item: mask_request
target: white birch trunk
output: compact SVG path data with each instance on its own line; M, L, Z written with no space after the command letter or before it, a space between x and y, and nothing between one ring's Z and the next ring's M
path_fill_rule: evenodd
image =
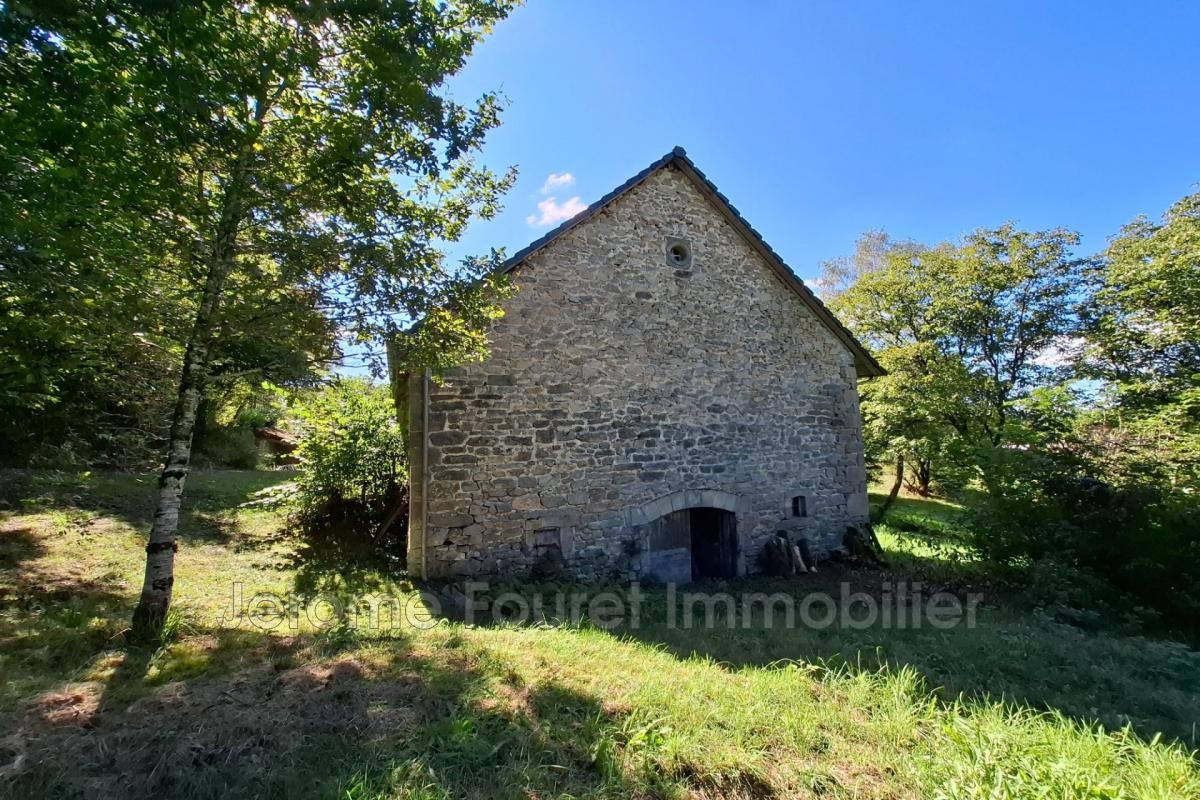
M184 484L188 473L196 416L207 376L211 348L216 334L218 311L225 282L233 268L241 213L239 201L232 192L226 195L225 209L218 224L218 234L213 246L203 292L186 350L177 401L174 408L165 463L160 476L158 501L146 549L147 558L142 592L132 620L134 638L153 641L161 633L171 601L174 581L174 557L178 548L176 540ZM244 180L244 170L240 166L234 180Z
M133 617L133 634L136 639L153 640L159 637L170 606L174 581L174 558L177 547L176 540L184 483L188 473L197 411L207 377L211 347L216 336L219 307L225 283L234 267L238 233L248 211L246 202L247 182L256 141L272 102L286 87L286 82L280 86L274 98L268 99L265 82L255 99L251 131L232 165L217 222L202 295L186 350L177 402L174 408L165 463L159 482L159 498L146 549L147 559L142 592Z

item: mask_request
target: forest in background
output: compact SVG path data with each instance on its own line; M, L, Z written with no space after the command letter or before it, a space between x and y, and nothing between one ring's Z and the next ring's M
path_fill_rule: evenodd
M462 103L447 95L446 79L460 71L477 43L514 8L508 0L465 0L451 4L392 2L315 4L298 0L244 4L68 1L51 4L0 6L0 410L0 444L14 463L133 467L161 457L156 508L146 547L146 573L132 625L138 637L155 641L166 623L172 595L178 522L196 442L212 451L236 451L237 433L220 430L222 407L263 387L313 384L345 349L375 346L420 319L420 330L406 338L406 359L433 367L483 353L482 327L495 312L491 274L500 257L497 252L451 264L443 253L473 219L493 217L516 172L491 170L476 159L487 133L498 125L502 102L494 91Z
M820 283L832 309L875 353L889 375L861 383L865 449L870 463L891 482L890 506L902 486L919 496L973 496L969 526L975 546L1000 569L1041 575L1078 606L1092 605L1122 616L1197 632L1200 619L1200 376L1200 193L1176 201L1158 220L1136 218L1114 235L1103 253L1084 258L1073 252L1079 237L1071 230L1023 231L1011 225L973 231L959 241L931 245L894 241L881 231L862 236L853 255L825 265Z

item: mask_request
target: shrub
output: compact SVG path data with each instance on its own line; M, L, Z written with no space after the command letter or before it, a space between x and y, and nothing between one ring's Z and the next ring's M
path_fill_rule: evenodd
M407 526L407 468L404 437L395 416L392 400L386 388L362 379L350 379L338 381L308 396L296 410L302 425L297 481L300 525L309 537L310 554L335 569L365 562L403 561Z
M1200 500L1147 483L1116 486L1079 471L1076 465L1046 453L1006 454L990 465L987 500L967 516L977 547L991 560L1008 564L1024 561L1032 565L1031 576L1058 575L1054 583L1060 588L1070 584L1070 604L1111 611L1103 616L1147 620L1160 614L1165 623L1200 636ZM1072 569L1087 573L1067 580L1061 576ZM1095 596L1083 598L1089 590Z
M203 440L198 443L195 460L199 466L252 470L260 465L261 456L252 428L243 426L221 426L206 430Z
M1060 510L1045 488L1056 471L1056 465L1043 455L1024 451L1001 451L992 455L982 467L986 492L982 501L971 508L964 519L979 549L989 560L1006 564L1024 558L1039 559L1054 551L1051 529L1062 521Z

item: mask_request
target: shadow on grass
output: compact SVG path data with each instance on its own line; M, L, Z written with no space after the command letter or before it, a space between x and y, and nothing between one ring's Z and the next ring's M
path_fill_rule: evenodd
M739 599L750 593L783 594L794 598L797 609L813 593L829 596L836 611L831 624L807 625L799 618L791 625L783 613L748 615L714 615L711 628L682 628L683 602L677 594L674 624L669 623L666 597L653 594L637 627L618 628L616 634L662 648L680 658L706 657L733 668L770 666L785 660L847 667L855 672L912 667L922 674L942 699L1004 700L1039 709L1053 709L1082 722L1100 722L1113 731L1128 725L1147 740L1160 733L1193 749L1200 745L1195 733L1200 719L1200 654L1179 643L1088 632L1038 614L989 604L989 594L981 592L973 624L969 615L945 630L925 623L901 628L878 617L873 625L864 624L862 613L870 602L882 607L899 580L921 580L910 575L891 572L826 572L790 580L745 580L727 584L689 587L692 591L728 593ZM956 586L925 584L928 589L967 595ZM850 624L843 623L845 607L851 607Z
M23 562L18 568L0 576L0 663L4 677L0 695L0 706L10 706L29 694L70 678L97 656L117 643L131 608L123 588L112 583L95 580L67 571L48 571Z
M22 763L8 778L11 791L32 796L121 796L126 798L315 797L526 798L536 796L632 796L616 761L625 728L621 716L605 709L600 700L551 682L527 687L513 670L498 670L450 635L434 655L414 651L405 640L323 658L312 657L312 640L286 639L244 632L238 648L258 654L261 662L229 676L169 682L150 692L132 690L144 682L152 658L144 652L130 652L111 678L91 715L75 724L56 724L32 711L19 735Z
M289 563L294 572L294 589L302 598L324 593L335 593L361 596L388 588L406 576L401 555L395 546L382 546L370 536L363 534L363 524L333 522L324 524L319 528L300 528L288 533L294 547Z
M870 491L869 496L871 519L876 524L886 524L903 530L924 532L940 535L952 540L966 540L966 531L960 527L960 523L969 505L978 502L975 491L964 491L956 498L923 497L901 493L891 506L884 520L879 521L879 513L886 500L887 492Z
M439 797L632 796L619 762L628 734L623 713L606 708L601 698L547 681L525 686L515 669L497 669L495 657L443 631L423 636L419 652L405 638L365 642L354 636L278 636L254 630L183 625L177 640L159 649L123 648L121 637L133 598L130 588L116 581L94 581L72 567L61 574L39 573L27 540L12 549L19 558L2 576L21 581L20 605L0 608L0 661L4 666L5 706L0 707L0 796L165 798L169 797ZM389 580L369 554L344 542L331 548L308 547L298 560L297 588L361 590ZM43 494L31 511L90 508L132 522L148 520L154 481L141 483L129 476L104 476L80 493ZM276 475L237 475L237 486L195 493L194 509L215 513L233 509Z
M45 553L46 549L31 527L23 526L15 521L6 522L0 515L0 570L10 570L18 567L24 562L34 560Z
M15 470L2 470L0 474L0 500L11 507L34 511L42 509L76 509L96 512L116 519L136 529L149 529L157 501L157 476L107 472L77 474ZM293 476L286 472L223 470L195 470L189 476L186 483L178 536L183 541L229 544L236 538L238 531L232 517L242 505L253 500L259 492L291 480Z
M1056 710L1081 722L1100 722L1112 731L1129 726L1148 741L1158 733L1194 749L1200 745L1200 654L1179 643L1084 630L1008 604L1008 587L994 588L954 579L962 575L941 559L907 555L887 569L869 570L823 565L819 573L792 578L707 581L668 590L644 587L636 626L626 613L611 634L661 649L681 659L711 659L732 670L748 667L771 668L787 661L865 672L910 667L919 672L942 699L1004 700L1037 709ZM623 596L624 588L501 581L486 596L496 598L515 590L533 607L536 596L551 614L561 613L555 595L594 597L607 590ZM931 624L928 614L918 617L906 610L901 624L894 599L902 588L919 592L926 609L932 595L944 593L957 597L965 614L947 626ZM788 597L793 614L780 605L766 613L766 598ZM868 608L882 609L889 603L893 613L865 621ZM476 624L493 624L493 606L473 617ZM808 619L800 611L810 598L820 598Z

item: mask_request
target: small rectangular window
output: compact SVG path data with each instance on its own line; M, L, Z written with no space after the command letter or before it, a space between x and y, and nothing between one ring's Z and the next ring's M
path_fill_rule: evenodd
M807 510L806 497L801 495L792 497L792 517L807 517Z

